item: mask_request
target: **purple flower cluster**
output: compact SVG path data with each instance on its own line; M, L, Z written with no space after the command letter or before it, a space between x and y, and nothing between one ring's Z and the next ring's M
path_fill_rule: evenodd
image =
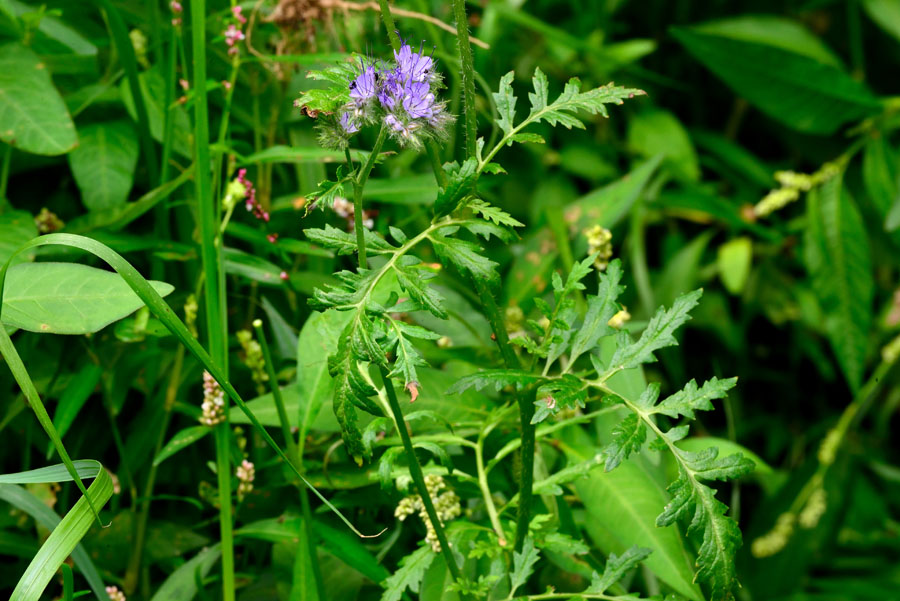
M380 122L401 146L421 147L423 139L429 137L444 137L447 126L454 120L446 111L446 103L437 100L436 93L442 86L440 75L435 72L435 60L420 50L416 52L405 42L399 50L394 52L394 61L385 63L363 59L355 76L348 83L350 100L343 108L338 119L338 146L343 146L351 135L359 131L362 126Z

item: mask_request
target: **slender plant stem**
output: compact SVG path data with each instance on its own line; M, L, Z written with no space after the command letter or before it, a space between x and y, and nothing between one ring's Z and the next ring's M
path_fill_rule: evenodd
M359 265L362 269L367 267L367 262L365 240L365 234L363 222L363 192L370 173L385 141L387 136L387 129L383 126L380 130L374 146L365 164L361 167L354 180L354 226L356 235L358 250ZM349 152L347 155L349 161Z
M262 321L257 319L252 322L263 353L263 357L283 434L288 451L288 456L298 470L303 470L302 460L297 443L292 434L289 420L277 379ZM312 524L313 519L306 484L301 484L301 502L305 535L314 583L318 595L318 599L322 601L326 599L320 567L317 558L317 552Z
M535 444L535 425L530 423L534 413L534 406L531 395L521 391L517 395L520 416L521 436L521 469L519 487L519 500L516 531L516 550L520 551L527 535L531 514ZM489 286L486 282L475 280L475 285L482 303L482 308L490 324L504 363L508 369L520 369L520 362L510 344L504 321Z
M403 414L387 371L384 367L380 367L381 374L388 400L408 461L410 474L418 490L441 547L441 551L451 575L455 582L459 582L461 574L451 549L442 523L437 514L425 483L423 472L416 456Z
M506 546L505 534L499 521L499 516L489 487L488 480L483 457L484 440L496 424L492 424L488 427L483 429L479 434L478 440L475 448L476 458L476 464L478 479L478 484L485 502L485 506L492 526L500 542L501 546Z
M0 167L0 210L2 210L6 202L6 194L12 154L12 144L4 144L2 167Z
M453 0L454 15L456 20L459 56L461 64L466 137L465 138L467 156L475 156L476 146L477 128L475 104L474 69L473 57L469 39L468 24L465 7L465 0Z
M380 12L392 46L395 51L400 51L401 43L391 12L388 0L379 0Z
M135 591L141 566L143 550L146 535L150 509L158 466L151 461L140 509L138 515L132 552L123 582L123 588L127 596ZM165 441L165 437L171 418L172 409L177 393L183 367L185 351L184 346L178 345L171 374L164 398L164 411L162 423L158 433L152 457L156 458Z
M206 81L206 0L191 0L191 15L195 122L194 127L196 172L195 176L197 208L201 241L201 258L206 281L204 298L205 302L207 333L211 359L227 375L227 326L224 308L225 301L220 282L221 272L221 250L216 243L219 222L218 211L211 189L209 142L209 120ZM223 595L225 601L235 601L234 550L231 496L230 429L227 419L215 427L220 532L222 553Z

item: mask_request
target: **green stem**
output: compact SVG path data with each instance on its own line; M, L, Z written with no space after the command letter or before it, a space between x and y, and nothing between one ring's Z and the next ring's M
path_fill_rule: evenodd
M460 582L461 573L451 549L442 523L437 514L425 483L423 472L416 456L403 414L387 371L384 367L379 367L389 403L408 461L410 474L422 499L427 514L433 526L439 542L449 571L455 582Z
M497 424L497 422L490 424L479 433L478 440L475 448L477 473L478 477L478 484L485 502L485 506L493 529L498 537L500 545L504 548L507 544L502 527L499 520L499 516L489 487L487 475L488 471L485 468L483 455L484 441Z
M303 467L298 445L292 434L289 420L275 372L267 339L260 319L256 319L253 323L263 354L264 363L268 374L273 396L286 445L288 449L288 456L298 470L302 471ZM317 551L312 523L312 514L306 485L302 485L301 490L301 501L305 534L314 582L319 601L323 601L326 599L320 567L317 558Z
M476 151L477 126L475 104L474 67L471 47L469 39L468 24L465 7L465 0L453 0L454 15L456 20L458 47L461 65L466 138L466 156L474 156Z
M519 500L516 530L516 550L520 552L527 536L531 513L535 446L535 426L531 422L535 409L530 395L523 391L516 395L520 415L521 437L521 464ZM520 362L510 343L503 318L487 283L476 279L475 285L481 301L483 310L490 324L505 365L509 369L520 369Z
M357 241L359 265L362 269L367 267L367 263L365 239L365 233L363 223L363 192L370 173L385 141L387 136L387 129L383 125L380 130L374 146L365 164L361 167L359 172L354 180L354 225Z
M298 468L300 467L297 444L291 432L290 423L280 389L278 385L269 347L261 319L255 319L253 324L263 355L264 363L269 380L284 439L288 450L288 455Z
M389 37L392 47L395 51L399 51L401 46L401 41L397 33L397 31L390 9L388 0L379 0L379 4L381 15Z
M206 278L204 299L205 303L207 332L211 359L224 373L228 372L227 322L224 308L225 300L223 293L224 282L220 282L222 271L220 247L216 243L219 221L219 208L212 195L209 144L209 120L206 82L207 76L206 53L206 0L190 0L193 62L193 89L195 96L195 160L197 167L195 177L197 209L201 241L201 255L203 270ZM234 549L231 496L230 428L227 420L215 427L219 513L222 556L222 582L224 601L235 601Z
M123 588L127 596L131 595L136 589L142 561L142 557L155 481L158 467L155 463L151 462L135 530L134 542L132 546L132 552L123 582ZM165 441L165 437L171 418L172 409L177 393L183 366L185 350L184 346L179 346L176 351L173 367L165 395L163 422L159 430L152 457L156 458Z
M7 206L6 194L11 161L12 149L12 144L4 144L2 167L0 167L0 213Z

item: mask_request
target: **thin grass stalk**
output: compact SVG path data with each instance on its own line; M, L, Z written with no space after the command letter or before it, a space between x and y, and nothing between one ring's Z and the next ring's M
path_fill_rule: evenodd
M303 471L302 458L297 444L291 432L290 424L280 389L278 385L269 347L261 319L256 319L253 323L262 352L273 395L289 457L299 471ZM317 558L317 548L314 537L313 520L308 493L308 488L305 484L301 484L300 489L301 502L305 535L315 588L320 601L326 599L320 567Z
M143 553L151 504L158 466L155 462L151 462L137 519L132 552L123 581L123 588L126 595L130 595L136 590L138 579L140 575ZM177 348L168 386L164 394L163 419L152 454L154 458L158 455L164 444L183 368L185 349L182 345Z
M195 145L197 214L200 228L202 266L206 278L204 299L205 303L207 333L211 359L224 373L228 372L227 324L224 307L225 301L221 279L222 270L220 249L216 242L218 232L219 210L212 193L210 171L208 102L206 86L206 0L191 0L191 13L195 123L194 133ZM234 550L231 495L230 427L227 419L215 427L220 532L222 555L222 576L223 596L225 601L235 601Z

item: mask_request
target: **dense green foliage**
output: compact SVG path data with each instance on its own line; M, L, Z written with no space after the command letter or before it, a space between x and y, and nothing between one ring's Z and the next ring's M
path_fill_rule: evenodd
M492 601L518 599L883 600L900 590L900 455L895 441L900 398L900 97L895 85L900 47L900 0L490 2L234 0L47 2L0 0L0 527L0 594L15 599L271 600Z

